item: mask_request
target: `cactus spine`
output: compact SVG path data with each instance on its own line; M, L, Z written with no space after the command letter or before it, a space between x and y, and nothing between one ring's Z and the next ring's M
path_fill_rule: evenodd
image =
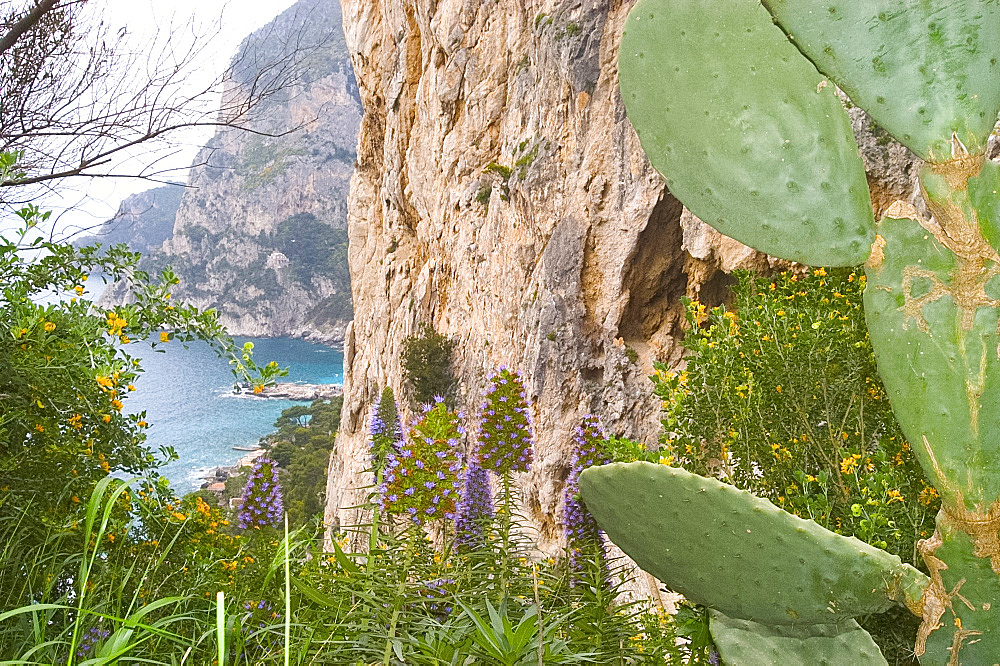
M932 2L905 0L850 2L805 0L640 0L630 12L619 56L622 97L644 149L675 195L703 220L739 240L779 257L819 265L867 264L866 313L878 364L896 416L943 501L934 535L920 544L929 580L857 549L819 558L863 577L885 575L885 585L868 584L874 597L866 597L805 555L822 542L834 553L844 544L816 525L791 528L773 511L731 494L676 474L654 474L612 466L588 470L580 477L582 496L608 534L641 564L696 599L725 613L713 616L712 628L725 661L750 664L754 653L794 661L819 640L834 640L860 663L880 663L848 620L865 604L901 602L923 619L914 647L923 664L993 664L1000 653L1000 200L1000 167L984 158L1000 105L1000 3L990 0L954 0L944 12ZM834 84L926 163L920 174L923 198L934 219L924 222L908 203L896 202L877 225L847 115L834 94ZM655 538L639 524L641 504L659 505L658 522L699 483L703 484L697 531L730 551L733 566L698 572L710 559L687 558L697 532L672 526ZM722 591L742 578L765 579L776 548L803 563L788 563L787 586L804 576L820 586L798 585L771 599L792 603L792 614L775 613L748 588L736 599ZM743 534L763 529L775 536L769 545L742 551ZM823 623L822 595L845 618ZM757 633L767 651L746 652L746 636ZM626 477L644 496L623 491Z

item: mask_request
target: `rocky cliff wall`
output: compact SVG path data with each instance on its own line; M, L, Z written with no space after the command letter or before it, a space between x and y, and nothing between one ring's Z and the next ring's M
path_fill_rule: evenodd
M272 77L274 62L294 63L299 72L292 84L259 104L249 124L253 132L223 127L196 157L170 237L146 264L151 267L172 265L181 280L175 295L196 306L216 308L231 333L258 336L294 335L339 342L352 315L346 257L347 196L362 108L344 41L339 4L328 0L301 0L241 44L225 94L229 100L245 96L257 77Z
M363 499L366 431L371 404L382 385L401 391L399 357L402 340L424 321L457 341L456 362L466 408L475 406L489 372L502 363L524 370L533 407L537 464L517 482L543 551L558 548L561 490L568 468L572 432L586 412L598 414L609 431L654 444L658 426L658 407L647 379L654 361L681 362L682 295L715 305L726 297L732 269L772 269L776 262L706 227L667 192L641 150L618 94L616 62L620 33L631 2L527 0L343 0L344 26L364 108L348 207L349 256L355 317L345 340L345 400L340 433L329 471L327 524L358 522L352 507ZM912 194L912 158L901 148L872 134L868 120L854 110L878 204Z
M73 239L73 244L79 247L96 243L107 246L123 243L128 245L131 250L145 254L158 247L171 236L173 227L184 189L181 184L173 184L152 189L128 196L121 203L114 217L105 222L90 235L78 236Z

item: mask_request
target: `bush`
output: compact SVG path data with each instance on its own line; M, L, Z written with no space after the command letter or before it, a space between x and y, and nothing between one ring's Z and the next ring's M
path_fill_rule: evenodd
M691 327L684 344L691 352L686 370L677 374L658 364L653 380L657 394L662 400L664 433L660 460L706 476L715 476L767 499L797 516L812 519L834 532L854 536L922 567L915 542L932 534L939 503L935 489L929 485L894 419L877 371L864 320L862 299L865 277L857 272L816 270L804 276L785 272L772 280L738 273L732 311L721 307L710 310L698 302L687 302L687 318ZM902 644L884 647L887 656L911 650L916 618L878 616L864 624L877 637L896 624Z
M423 324L418 334L404 339L401 361L410 401L414 408L434 401L435 396L443 397L449 409L453 408L457 384L451 365L451 357L454 347L454 343L427 324Z

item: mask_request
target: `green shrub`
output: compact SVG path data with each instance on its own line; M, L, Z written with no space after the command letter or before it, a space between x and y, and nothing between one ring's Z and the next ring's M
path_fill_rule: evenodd
M659 364L652 379L662 403L664 433L660 460L706 476L715 476L765 498L796 515L813 520L835 532L856 537L921 566L915 542L932 534L939 501L935 489L927 481L894 419L877 371L865 324L861 298L865 277L857 272L816 270L804 276L785 272L771 280L739 272L732 307L708 309L696 301L687 302L687 318L691 327L684 343L690 353L686 370L675 374ZM916 619L907 616L874 618L864 625L883 642L894 624L900 631L900 646L882 646L887 656L911 649Z
M407 338L403 341L401 361L410 401L413 407L433 402L435 396L442 396L450 409L453 405L457 384L451 365L451 357L454 347L454 343L427 324L422 324L418 334Z

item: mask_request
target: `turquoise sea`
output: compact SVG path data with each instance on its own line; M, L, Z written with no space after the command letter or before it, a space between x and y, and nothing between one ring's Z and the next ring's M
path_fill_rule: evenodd
M287 400L265 399L233 394L233 376L227 362L217 357L205 343L190 343L187 350L178 342L170 342L154 351L142 343L131 345L128 353L142 359L143 373L135 384L137 390L125 400L125 409L133 414L146 410L146 419L150 425L147 443L154 450L161 446L173 446L180 458L160 469L169 480L177 493L185 493L200 488L204 474L216 467L232 465L246 454L231 447L253 447L260 437L272 431L274 422L282 410L296 403ZM235 338L238 346L249 340L255 344L254 361L262 364L272 360L289 369L289 375L278 381L314 384L342 384L343 353L330 347L291 338Z

